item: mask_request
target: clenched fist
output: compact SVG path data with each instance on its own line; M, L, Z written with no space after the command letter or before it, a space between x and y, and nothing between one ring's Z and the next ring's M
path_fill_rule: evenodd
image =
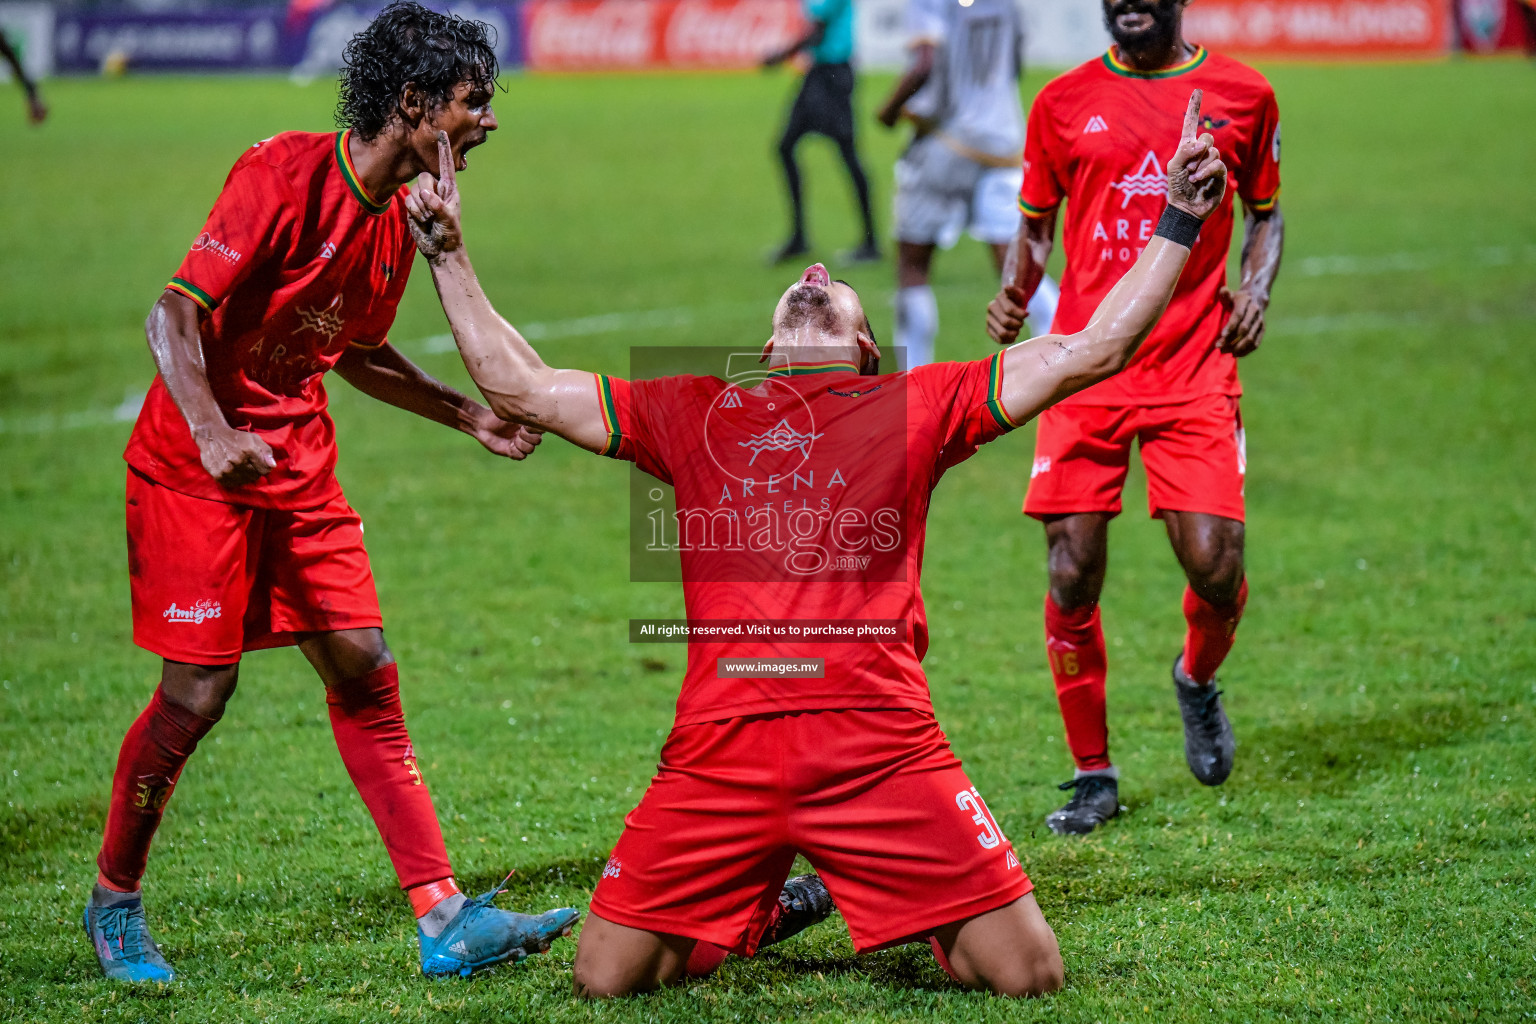
M245 485L266 476L275 466L275 458L270 446L256 434L246 431L237 430L224 426L201 436L194 435L204 469L222 486L231 488Z

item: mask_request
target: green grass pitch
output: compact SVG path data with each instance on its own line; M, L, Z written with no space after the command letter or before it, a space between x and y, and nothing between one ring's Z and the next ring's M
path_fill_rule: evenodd
M896 1020L1522 1020L1536 1013L1536 713L1536 133L1532 67L1510 62L1268 67L1284 112L1287 249L1264 349L1246 362L1252 603L1223 679L1240 746L1236 772L1221 790L1202 789L1186 771L1167 669L1181 634L1180 575L1135 474L1115 529L1104 611L1111 648L1112 739L1130 812L1088 840L1056 839L1040 825L1071 770L1041 649L1042 537L1017 511L1031 457L1031 430L995 445L947 476L935 499L924 584L935 637L927 665L940 720L1022 857L1063 946L1068 987L1045 1003L1009 1004L956 990L920 946L857 959L837 918L708 981L645 999L592 1007L569 996L569 939L538 960L460 985L420 979L410 918L377 837L334 752L318 682L294 650L252 655L226 718L190 763L159 836L146 889L154 931L183 979L167 991L133 991L104 983L79 928L119 738L155 686L157 660L131 645L122 520L124 423L112 412L153 373L139 327L244 145L287 128L327 129L333 89L266 79L159 78L51 83L52 120L31 132L6 108L0 151L0 682L0 1017L25 1021ZM682 648L627 645L625 619L682 613L678 587L626 582L626 470L553 441L523 466L494 461L469 440L365 399L334 381L343 482L367 532L417 747L462 881L480 891L515 869L507 905L586 904L608 848L649 779L681 674ZM761 263L786 222L769 144L793 85L787 77L743 76L509 77L498 134L462 176L470 244L491 297L515 322L540 324L550 361L625 373L630 345L757 343L786 274ZM978 245L967 242L938 262L942 357L979 357L992 275ZM464 383L427 278L419 267L392 337L434 373ZM827 257L856 240L845 183L828 146L808 144L813 239ZM851 270L881 337L890 337L890 263ZM898 140L871 127L863 141L884 225ZM890 80L870 77L858 100L868 112Z

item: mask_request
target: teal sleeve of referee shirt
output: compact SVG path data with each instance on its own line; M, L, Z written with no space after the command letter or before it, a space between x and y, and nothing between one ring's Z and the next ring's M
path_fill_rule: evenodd
M845 63L852 59L854 44L854 9L852 0L804 0L804 7L807 18L825 24L826 30L820 43L812 49L811 53L815 62L820 64Z

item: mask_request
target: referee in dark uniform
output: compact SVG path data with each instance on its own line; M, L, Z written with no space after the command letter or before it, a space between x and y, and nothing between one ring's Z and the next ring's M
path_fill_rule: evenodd
M813 62L803 80L778 147L793 208L793 234L776 255L775 262L784 262L809 252L806 237L800 175L793 151L806 133L821 133L836 142L856 192L864 227L864 240L858 248L841 256L844 263L873 262L881 258L872 221L869 185L855 148L852 96L855 78L850 62L854 39L854 9L852 0L802 0L809 27L805 35L784 49L765 57L764 67L776 67L802 50L808 50Z

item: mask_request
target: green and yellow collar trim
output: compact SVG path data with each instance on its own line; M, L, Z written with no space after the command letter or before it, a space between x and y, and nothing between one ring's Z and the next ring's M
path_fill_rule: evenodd
M1193 54L1188 60L1170 67L1148 72L1139 71L1122 62L1116 55L1113 47L1104 54L1101 59L1105 67L1113 73L1124 77L1144 79L1164 79L1174 77L1195 69L1205 61L1210 52L1202 46L1196 44Z
M845 360L830 360L810 363L788 363L777 366L768 372L767 377L799 376L818 373L839 372L858 372L858 368L853 362Z
M350 191L367 212L373 215L381 215L389 210L393 197L383 203L376 202L365 188L350 156L348 141L352 131L348 129L336 134L335 149L337 164Z

